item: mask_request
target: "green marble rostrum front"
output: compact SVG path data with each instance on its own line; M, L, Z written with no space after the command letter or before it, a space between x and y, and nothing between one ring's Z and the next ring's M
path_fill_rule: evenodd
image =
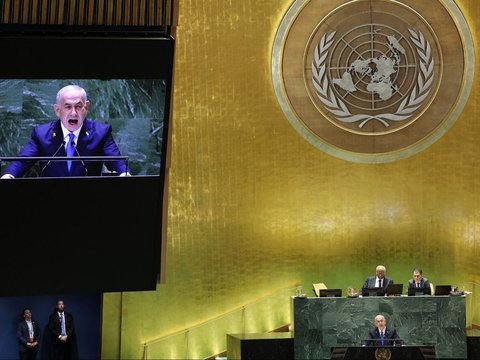
M362 340L367 339L369 330L374 327L374 319L377 314L384 314L388 324L394 327L405 344L410 346L421 345L434 345L437 358L467 358L466 331L466 307L465 296L395 296L397 297L322 298L292 297L294 348L295 359L330 359L331 347L347 346L362 346Z

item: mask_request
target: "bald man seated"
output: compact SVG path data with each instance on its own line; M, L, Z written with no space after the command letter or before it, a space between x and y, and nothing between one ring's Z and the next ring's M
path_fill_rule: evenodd
M378 288L382 288L386 290L388 286L394 283L393 279L390 279L392 278L386 276L386 267L382 265L378 265L376 268L376 275L367 277L364 284L362 288L367 289Z

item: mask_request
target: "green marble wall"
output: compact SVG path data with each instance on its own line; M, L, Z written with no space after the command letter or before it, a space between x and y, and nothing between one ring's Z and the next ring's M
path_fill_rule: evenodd
M394 327L406 345L435 345L437 358L467 358L465 296L439 296L411 297L402 296L398 297L329 298L293 298L293 324L295 359L330 359L331 346L358 346L362 344L362 340L367 338L369 329L374 328L374 317L378 314L383 314L386 318L389 325Z

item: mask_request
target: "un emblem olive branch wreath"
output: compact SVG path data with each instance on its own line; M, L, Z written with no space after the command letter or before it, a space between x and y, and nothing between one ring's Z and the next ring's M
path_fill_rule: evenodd
M419 108L428 95L433 82L434 74L434 62L430 45L421 32L416 33L413 29L408 29L411 36L410 39L416 47L420 60L420 70L417 78L417 82L410 93L400 104L394 113L385 113L377 115L359 114L352 114L343 101L335 96L334 92L330 87L326 74L326 67L325 63L328 55L328 51L333 43L336 31L323 35L314 52L314 60L312 63L312 75L314 88L319 99L324 105L328 111L334 115L337 120L346 123L352 123L360 121L359 128L361 128L368 122L372 120L378 120L386 127L390 126L387 120L394 121L403 121L411 117L412 113Z

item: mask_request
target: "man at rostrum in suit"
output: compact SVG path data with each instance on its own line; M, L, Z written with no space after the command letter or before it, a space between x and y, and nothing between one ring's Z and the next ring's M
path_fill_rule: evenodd
M400 338L395 329L391 327L387 327L387 322L384 316L379 313L375 318L375 328L369 331L369 340L367 340L365 345L370 346L385 346L404 345L404 342Z
M376 275L367 277L363 286L363 288L369 289L374 288L382 287L386 290L389 285L394 283L393 279L390 278L385 275L386 273L386 267L382 265L378 265L376 268Z
M52 351L54 360L69 360L73 358L75 341L75 331L73 315L64 311L64 300L57 300L55 311L49 316L49 329L52 335ZM62 329L62 316L64 321L64 329Z
M54 111L59 120L36 126L33 130L30 139L18 155L22 157L44 157L67 156L69 146L71 146L72 156L122 156L119 149L113 138L111 125L91 120L86 118L90 106L90 102L84 89L76 85L68 85L58 91ZM69 166L67 161L40 161L40 176L45 177L94 176L100 176L104 161L71 161ZM1 178L12 178L21 177L34 165L34 161L12 161ZM121 176L130 175L124 160L113 160L105 162L107 168Z
M413 271L413 278L409 280L408 281L408 288L425 288L429 289L430 287L430 283L428 279L423 277L423 274L422 269L416 268Z
M31 311L29 308L25 308L22 313L24 320L20 321L17 327L17 338L19 342L19 354L21 360L35 360L37 357L41 332L40 326L37 321L33 320Z

